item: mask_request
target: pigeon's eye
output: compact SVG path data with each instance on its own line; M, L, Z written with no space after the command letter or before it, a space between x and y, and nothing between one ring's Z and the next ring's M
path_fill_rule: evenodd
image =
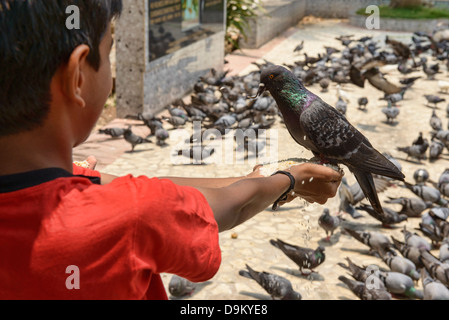
M270 74L269 76L269 80L270 78L271 80L274 78L274 74Z

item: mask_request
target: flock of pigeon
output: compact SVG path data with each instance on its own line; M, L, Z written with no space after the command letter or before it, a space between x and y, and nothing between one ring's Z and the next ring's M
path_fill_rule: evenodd
M349 163L350 169L358 179L350 186L344 177L338 194L340 201L339 212L349 214L354 220L363 217L362 211L379 221L379 231L355 230L344 226L344 220L341 215L333 216L326 207L318 222L325 232L328 240L337 229L369 247L371 253L378 256L390 269L375 266L359 266L348 258L340 266L349 273L350 278L342 275L338 278L359 298L365 300L391 299L395 297L417 299L449 299L449 200L449 168L440 174L438 181L433 181L424 167L414 173L414 183L407 182L397 173L386 175L367 169L357 176L360 171L356 163ZM323 93L328 91L331 83L336 83L338 100L334 107L341 117L336 117L345 127L340 132L351 129L345 118L348 102L348 95L341 86L351 84L364 88L367 82L384 94L383 99L388 105L380 110L385 114L387 125L399 122L400 109L397 105L420 79L435 81L440 91L424 96L433 112L429 120L431 136L427 139L422 133L408 146L397 146L397 151L417 160L442 161L441 156L444 150L449 149L449 127L445 130L437 113L440 104L446 100L438 94L449 91L449 82L435 80L435 75L446 72L443 68L449 70L449 39L436 41L434 36L415 31L409 44L394 40L387 37L382 45L367 37L355 40L353 36L342 36L338 38L344 49L325 47L325 52L315 57L311 57L304 53L304 58L287 66L300 85L306 87L318 83ZM181 128L194 121L201 121L203 130L214 128L224 136L236 130L269 129L278 119L285 124L297 143L313 151L316 156L333 157L310 143L310 137L298 138L281 107L280 101L294 100L277 96L269 85L279 74L284 75L284 71L268 61L255 64L259 69L243 76L231 76L211 70L209 75L198 79L188 100L177 100L167 108L168 116L159 116L151 112L130 115L129 118L139 120L151 130L150 137L139 137L132 132L132 128L108 128L99 131L114 137L123 137L133 148L138 144L151 142L150 138L154 137L158 146L166 146L170 129ZM255 280L274 299L302 299L301 295L286 278L267 272L255 270L247 264L246 269L238 271L241 276ZM316 249L304 248L278 239L269 241L273 246L281 251L300 268L312 271L325 261L324 247L320 246ZM383 228L389 228L410 218L422 219L418 229L419 233L403 229L404 240L390 238L381 232ZM389 198L385 203L402 205L400 212L380 205L376 195L393 186L400 187L411 191L417 196ZM174 275L169 283L169 291L173 297L181 297L194 292L196 284ZM304 111L311 106L322 108L320 100L304 91L290 94L304 105ZM179 150L179 154L187 155L194 159L199 154L201 158L207 145L199 143L194 136L188 141L188 153ZM399 82L401 86L395 84L381 71L384 66L396 67L402 76ZM395 166L391 170L401 172L401 163L385 152L381 157L376 154L377 160L387 159ZM369 107L368 97L357 97L359 109L364 110ZM256 136L254 142L249 137L245 142L245 149L258 144ZM439 247L439 257L435 256L429 251ZM422 291L416 288L415 281L422 281ZM304 47L303 41L295 50L299 54ZM367 185L375 185L374 195ZM363 136L358 139L371 147ZM371 205L361 203L367 197ZM449 118L449 104L446 113Z

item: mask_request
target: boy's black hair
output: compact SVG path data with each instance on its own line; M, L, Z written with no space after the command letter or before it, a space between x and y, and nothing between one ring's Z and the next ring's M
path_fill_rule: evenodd
M48 114L51 99L50 84L55 73L60 66L67 62L74 49L81 44L87 44L90 48L90 52L87 58L88 63L96 70L100 69L100 60L99 45L107 29L108 24L116 17L120 15L122 8L122 0L0 0L0 137L31 130L42 124ZM66 13L66 8L71 5L79 7L80 29L68 29L65 22L70 19L72 12Z

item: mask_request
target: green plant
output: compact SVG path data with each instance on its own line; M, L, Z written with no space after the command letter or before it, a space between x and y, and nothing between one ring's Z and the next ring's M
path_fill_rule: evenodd
M444 9L437 8L421 7L423 6L415 7L397 8L393 8L389 6L379 6L380 17L387 18L392 18L415 19L428 19L449 18L449 11ZM361 9L357 11L357 14L368 15L365 11L365 9Z
M254 18L258 16L260 12L265 12L260 2L259 1L249 0L227 0L226 36L225 41L229 44L231 44L234 49L240 49L239 41L240 34L246 41L247 37L247 32L250 31L250 27L249 23L250 19Z

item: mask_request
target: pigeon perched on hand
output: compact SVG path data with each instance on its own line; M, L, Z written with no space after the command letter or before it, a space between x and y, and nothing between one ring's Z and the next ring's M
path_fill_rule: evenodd
M238 275L254 280L271 296L273 300L301 300L302 298L301 294L293 290L291 282L287 279L278 275L270 273L264 272L260 272L253 270L250 266L246 265L247 270L240 270Z
M383 212L375 187L372 174L377 174L399 180L404 180L405 176L395 165L373 147L366 137L350 124L347 119L334 108L327 104L320 98L306 89L299 79L287 69L281 66L272 66L262 70L259 90L255 98L268 90L276 101L289 133L298 144L308 149L323 162L327 161L336 164L345 164L355 176L363 191L376 211Z
M279 239L275 240L271 239L270 242L273 246L279 249L289 258L298 265L302 274L305 274L302 269L310 269L313 273L313 269L317 267L325 261L324 247L320 246L314 250L309 248L305 248L290 244L287 243Z

